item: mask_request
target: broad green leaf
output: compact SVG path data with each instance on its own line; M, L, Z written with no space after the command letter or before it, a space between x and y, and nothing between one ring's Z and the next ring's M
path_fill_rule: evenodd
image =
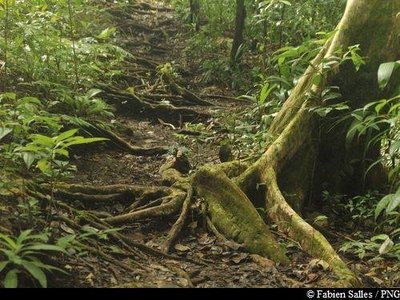
M387 206L386 209L386 214L388 214L395 210L400 204L400 194L394 194Z
M116 32L116 28L114 27L110 27L105 29L96 37L99 39L108 39Z
M32 231L33 230L26 230L22 232L18 237L16 241L17 244L20 245L21 245L23 241L25 241L28 236L29 236Z
M30 168L32 165L34 161L36 156L35 155L34 153L30 152L24 152L22 155L22 157L24 161L27 168L27 169L31 169Z
M7 244L6 245L10 248L14 249L18 246L17 245L13 239L8 236L4 234L1 234L0 232L0 239L4 240Z
M69 156L69 152L65 149L57 149L56 148L55 153L63 156L68 158Z
M102 90L98 89L91 89L86 93L86 97L90 99L94 97L103 92Z
M6 136L13 131L12 129L8 128L1 127L0 130L0 140L1 140Z
M68 235L59 239L56 244L60 247L64 249L68 247L72 242L76 240L76 235L74 234L70 235Z
M37 166L42 173L48 173L51 169L51 167L50 162L45 159L40 160L37 164Z
M103 138L85 138L81 137L81 139L77 139L74 141L70 141L72 142L66 143L63 147L63 148L67 148L71 146L77 145L84 144L92 143L102 141L106 141L109 139Z
M386 234L379 234L381 235L377 235L371 238L371 241L375 242L378 241L384 241L390 237Z
M43 288L46 288L47 286L47 278L44 272L37 266L33 263L28 261L24 261L23 260L22 265L40 284Z
M15 101L16 99L16 94L14 93L5 93L1 95L0 94L0 99L4 99L11 100Z
M34 142L44 146L48 146L49 147L54 145L54 142L52 138L43 135L37 134L33 135L31 137Z
M394 72L400 65L400 63L398 62L388 62L380 65L378 72L378 79L379 87L382 89L384 89L388 84Z
M62 247L56 245L40 244L34 244L36 245L29 246L24 248L24 250L28 251L30 250L43 251L53 251L67 253Z
M0 263L0 274L4 269L7 265L8 265L9 261L3 261L1 262Z
M55 138L55 142L57 143L73 136L74 136L79 129L72 129L68 131L62 133L56 137Z
M387 105L388 101L386 100L381 100L380 103L375 106L375 110L378 115L382 109L383 108Z
M4 287L7 288L17 288L18 284L18 275L17 277L18 270L14 269L10 271L9 271L6 276L4 280Z
M389 204L394 198L395 195L394 194L390 194L386 196L382 198L382 199L378 204L375 210L375 220L379 217L382 212L387 208Z

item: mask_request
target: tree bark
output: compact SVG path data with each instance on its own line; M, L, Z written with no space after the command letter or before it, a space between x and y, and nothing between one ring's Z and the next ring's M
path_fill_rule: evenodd
M200 27L199 23L200 5L200 1L198 0L189 0L190 8L190 22L193 24L195 24L195 30L198 31L199 31Z
M360 281L337 254L324 236L303 220L296 210L300 210L313 184L313 178L321 173L313 174L314 170L327 172L325 177L328 181L333 174L339 174L347 156L344 144L344 135L339 134L334 142L327 132L319 132L319 125L309 108L320 104L317 96L327 87L338 84L343 95L343 99L350 100L353 108L359 107L370 101L375 101L380 94L375 79L379 65L384 62L399 59L400 13L400 0L349 0L343 17L338 26L337 32L325 45L306 71L274 120L268 131L275 139L259 159L238 176L230 179L220 172L209 167L203 169L195 175L194 185L198 195L206 199L208 206L208 213L219 231L224 233L227 237L244 244L248 251L264 255L282 263L286 262L284 250L274 242L270 242L271 247L259 247L262 237L271 238L268 227L258 226L259 222L254 213L254 208L249 201L264 199L264 204L270 221L278 225L278 229L300 243L302 248L311 255L327 261L338 278L337 286L360 286ZM368 57L366 65L357 73L351 64L337 65L328 72L323 71L323 62L330 59L340 51L347 51L348 47L359 43L363 55ZM328 141L328 147L335 149L332 157L326 158L325 146ZM323 78L318 85L314 84L316 75L322 75ZM296 193L294 199L285 199L284 194ZM254 218L254 226L248 226L249 220L246 216ZM291 176L286 176L285 169L292 172ZM223 188L214 186L217 182L223 184ZM226 205L231 199L233 207ZM356 157L362 153L353 153Z
M231 61L232 65L236 65L240 60L241 53L238 52L240 47L244 42L244 32L245 28L246 12L245 1L243 0L236 0L236 12L235 31L234 38L231 51Z

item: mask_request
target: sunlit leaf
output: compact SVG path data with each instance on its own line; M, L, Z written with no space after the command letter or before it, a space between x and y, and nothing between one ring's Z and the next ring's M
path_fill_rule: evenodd
M4 287L7 288L17 288L18 284L18 270L14 269L10 271L9 271L6 276L4 280Z

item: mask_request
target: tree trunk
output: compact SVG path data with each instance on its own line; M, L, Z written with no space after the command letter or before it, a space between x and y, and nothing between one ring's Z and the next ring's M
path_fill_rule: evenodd
M304 221L296 210L300 210L313 185L313 178L324 174L319 173L313 174L314 170L326 172L325 179L329 181L333 174L339 174L341 168L346 162L346 150L344 146L344 134L339 134L333 138L328 132L319 132L319 124L308 108L320 104L318 98L309 95L318 95L328 86L336 85L340 87L343 99L350 100L352 107L357 108L370 101L377 100L380 95L375 78L379 66L382 62L400 59L399 35L400 31L399 20L400 0L349 0L343 17L333 38L329 40L299 81L270 127L269 132L275 138L261 157L241 174L229 174L224 170L228 177L216 168L206 167L195 175L194 186L200 196L206 199L208 204L207 211L219 231L238 242L243 243L248 250L271 258L282 263L288 262L283 250L275 241L271 241L271 234L266 226L260 225L255 208L250 202L263 199L269 220L278 225L279 230L298 242L310 255L323 259L328 263L338 278L338 286L360 286L359 280L337 254L324 236ZM348 47L359 43L363 55L368 57L366 65L357 73L350 64L336 66L328 73L322 71L323 62L335 55L338 50L347 51ZM320 73L324 77L317 86L314 77ZM334 149L332 154L323 153L327 148ZM291 199L285 199L284 194L295 194ZM244 1L237 1L238 7ZM361 156L360 152L351 155ZM270 246L265 245L266 238Z
M245 1L243 0L236 0L236 14L235 29L235 33L231 51L231 61L232 65L236 65L240 60L241 53L238 52L241 45L243 44L244 40L244 33L246 16L246 12Z
M200 4L199 0L189 0L190 8L190 22L193 24L195 24L195 30L198 31L199 31L200 27L199 22Z

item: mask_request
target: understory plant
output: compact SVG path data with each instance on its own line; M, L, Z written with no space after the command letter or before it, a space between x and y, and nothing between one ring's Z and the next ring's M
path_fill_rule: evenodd
M18 237L14 238L10 236L0 233L0 273L5 288L14 288L18 287L20 278L25 275L37 281L43 288L47 287L47 274L55 271L57 272L66 273L66 272L50 263L45 263L45 257L52 254L65 254L67 253L65 249L57 245L49 243L49 234L45 232L34 234L31 229L22 232Z

